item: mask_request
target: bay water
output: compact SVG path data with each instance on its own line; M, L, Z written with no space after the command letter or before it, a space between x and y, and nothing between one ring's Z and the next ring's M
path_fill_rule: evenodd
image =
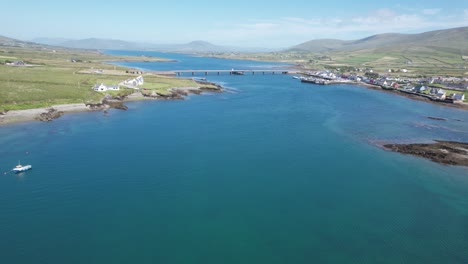
M127 103L129 111L111 110L106 116L101 112L68 114L50 123L30 122L0 127L0 258L2 263L468 263L468 168L440 165L424 159L387 151L379 146L385 142L429 142L436 139L468 142L468 115L466 111L435 105L353 85L335 85L323 86L301 83L287 75L210 75L204 77L227 88L225 92L188 96L184 101L144 101ZM112 54L160 56L177 60L169 63L142 62L122 63L126 66L151 70L194 69L260 69L286 66L281 64L196 57L188 55L129 51L108 51ZM33 165L33 170L20 174L6 173L19 162ZM427 116L447 118L444 122Z

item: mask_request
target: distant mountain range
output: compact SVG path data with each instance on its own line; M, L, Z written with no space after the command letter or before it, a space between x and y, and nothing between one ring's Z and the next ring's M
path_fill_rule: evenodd
M3 36L0 36L0 47L3 46L16 47L20 47L39 48L44 47L44 45L33 42L19 40Z
M433 31L417 34L408 34L388 33L375 35L357 40L319 39L309 41L284 50L287 52L293 51L319 53L345 52L360 51L369 53L381 50L397 52L420 49L430 52L436 50L442 50L446 52L468 55L468 27L462 27L449 29ZM37 38L30 41L23 41L0 36L0 45L9 46L18 46L41 47L38 43L51 46L60 47L84 49L134 50L149 50L167 52L202 53L248 52L269 52L274 50L258 48L244 48L215 45L211 43L203 41L195 41L184 44L156 44L131 42L120 40L91 38L78 40L74 40L61 38Z
M396 50L400 49L422 47L435 48L441 48L447 51L468 53L468 27L461 27L449 29L433 31L417 34L406 34L388 33L375 35L357 40L320 39L312 40L295 46L285 51L299 51L319 53L342 51L351 51L375 49L387 49Z
M167 52L205 53L210 52L267 52L272 50L264 48L247 48L223 46L216 45L205 41L194 41L184 44L156 44L146 43L130 42L121 40L92 38L76 40L57 38L36 38L31 41L34 42L49 45L65 47L69 48L90 49L124 50L149 50Z

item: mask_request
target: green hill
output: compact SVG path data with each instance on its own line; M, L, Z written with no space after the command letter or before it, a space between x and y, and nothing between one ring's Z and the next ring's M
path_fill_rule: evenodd
M417 34L406 34L388 33L375 35L357 40L334 40L326 39L312 40L293 47L281 53L282 57L290 58L296 63L301 64L308 68L342 68L348 66L359 68L371 68L381 72L388 72L389 69L398 70L406 69L408 74L419 75L423 74L434 75L450 75L459 76L468 75L468 27L462 27L449 29L433 31Z
M300 44L289 49L286 51L295 51L314 52L318 53L332 51L341 49L348 41L341 40L335 39L316 39L318 40L313 40Z
M41 48L48 45L39 44L32 42L23 41L11 38L6 37L4 36L0 36L0 47L9 47L28 48Z
M459 28L433 31L417 34L404 34L390 33L374 35L372 36L357 40L348 40L348 41L332 39L323 39L313 40L300 44L289 49L286 51L292 51L315 52L317 53L339 51L355 51L369 49L400 49L420 47L424 47L433 48L431 47L443 48L447 51L451 50L453 52L468 52L468 27L463 27Z

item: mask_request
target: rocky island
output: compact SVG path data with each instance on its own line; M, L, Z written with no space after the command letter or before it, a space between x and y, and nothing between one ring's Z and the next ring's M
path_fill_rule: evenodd
M449 165L466 166L468 167L468 143L461 142L447 141L435 141L435 143L427 144L386 144L383 146L387 149L405 154L408 154L425 158L438 163Z

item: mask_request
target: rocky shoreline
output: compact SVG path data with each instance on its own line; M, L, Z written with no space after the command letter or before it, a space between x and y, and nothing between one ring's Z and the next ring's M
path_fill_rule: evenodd
M430 100L429 98L412 94L402 92L398 90L383 89L383 88L377 85L368 84L364 83L356 82L355 85L361 86L365 87L369 89L383 92L399 96L405 97L412 100L420 101L433 104L435 105L448 107L466 110L468 110L468 103L462 102L455 103L451 103L439 101Z
M172 88L167 91L170 93L162 93L154 91L148 90L147 91L143 90L141 95L147 98L161 100L182 100L186 96L190 94L196 94L198 95L204 92L222 92L224 91L223 87L215 83L209 82L202 82L196 81L201 86L191 87L180 87Z
M36 119L37 120L45 122L48 122L58 118L64 114L64 112L62 111L58 111L57 109L53 108L49 108L47 112L44 112L39 115Z
M193 87L179 87L168 89L169 93L165 94L152 91L146 93L142 92L138 92L125 97L116 97L106 96L101 103L88 103L55 105L51 107L34 109L5 111L0 113L0 125L12 124L37 120L38 121L49 122L60 117L65 114L70 113L93 111L102 111L107 112L107 110L112 109L127 110L128 108L124 103L129 101L150 100L182 100L190 94L200 94L204 92L222 92L224 91L223 87L217 84L209 82L197 82L201 86Z
M468 167L468 143L461 142L447 141L442 141L436 140L435 143L425 144L386 144L382 146L385 148L397 152L405 154L408 154L429 159L434 162L447 165L465 166Z

